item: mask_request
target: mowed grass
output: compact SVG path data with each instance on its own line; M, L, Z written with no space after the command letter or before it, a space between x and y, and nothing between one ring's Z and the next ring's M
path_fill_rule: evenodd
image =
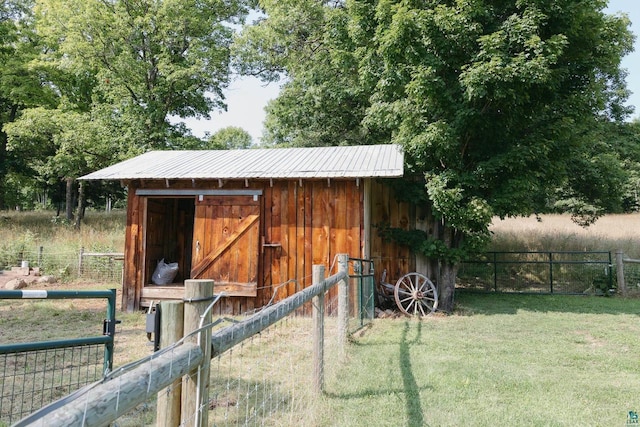
M575 425L606 426L624 425L629 411L640 411L640 301L633 299L585 297L462 294L458 296L457 311L452 316L432 317L422 321L410 319L378 320L350 346L349 359L337 373L338 380L328 382L323 404L325 415L318 424L325 426L571 426Z

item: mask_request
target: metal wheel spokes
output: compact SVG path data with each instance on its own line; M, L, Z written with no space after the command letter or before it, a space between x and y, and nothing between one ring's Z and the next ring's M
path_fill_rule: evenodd
M415 272L404 275L397 281L394 292L395 301L399 309L404 313L408 315L419 316L423 317L429 315L437 309L438 301L437 290L431 281L424 275L420 273Z

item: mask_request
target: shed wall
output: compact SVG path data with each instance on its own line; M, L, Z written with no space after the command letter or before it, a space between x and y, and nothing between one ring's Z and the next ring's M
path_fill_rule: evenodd
M390 281L415 269L415 259L407 248L384 240L378 235L376 226L385 222L394 227L412 227L416 223L415 208L395 200L391 189L378 180L342 180L311 180L187 181L132 181L127 184L129 189L125 246L125 266L122 308L130 312L149 304L149 297L143 297L143 289L150 290L150 275L162 248L170 247L183 260L188 260L191 241L187 237L184 244L165 243L156 235L151 236L145 229L149 215L154 215L154 221L161 222L164 229L186 234L193 232L193 224L185 224L185 210L158 207L155 199L135 194L138 189L256 190L261 192L259 265L256 296L236 296L224 298L217 310L219 314L240 313L263 306L272 299L281 300L310 285L313 264L323 264L328 275L335 273L335 256L342 252L356 258L371 258L374 262L377 282L384 268ZM182 298L181 289L165 288L153 294L156 302L161 299ZM185 197L181 197L179 202L167 206L185 206ZM178 279L183 280L189 278L185 268ZM365 209L370 209L367 216L365 228ZM163 215L170 216L163 221L158 218Z

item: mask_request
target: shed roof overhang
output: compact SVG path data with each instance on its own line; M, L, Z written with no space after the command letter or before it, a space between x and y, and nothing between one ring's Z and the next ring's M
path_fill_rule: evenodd
M404 153L399 145L376 145L262 149L218 150L151 151L81 177L81 180L141 180L190 179L290 179L399 177L403 176L404 162Z

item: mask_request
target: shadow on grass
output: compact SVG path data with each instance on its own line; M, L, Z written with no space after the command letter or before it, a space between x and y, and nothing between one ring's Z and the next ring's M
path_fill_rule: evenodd
M519 294L483 293L475 292L456 292L456 303L455 314L464 316L477 315L492 315L515 314L521 311L591 314L632 315L640 316L640 299L634 298L607 297L572 295L541 295Z
M327 397L338 399L357 399L375 396L387 396L392 393L400 398L404 395L404 405L406 418L404 423L398 423L398 425L404 425L410 427L421 427L428 426L424 418L420 393L425 390L433 390L432 386L419 386L416 380L414 373L415 369L412 365L411 358L411 348L415 345L425 345L421 340L423 322L415 322L415 328L410 327L409 321L405 320L399 342L392 343L399 345L399 352L398 359L400 374L402 381L402 388L391 389L382 387L382 383L380 389L369 389L363 390L357 393L338 393L324 392ZM415 330L415 336L411 339L407 336L411 330ZM382 343L378 342L374 344L365 344L368 345L388 345L391 343ZM363 345L358 343L353 343L356 345Z
M399 358L401 374L403 382L405 401L405 408L407 419L406 425L410 427L420 427L425 425L421 403L419 388L414 376L411 362L410 349L411 345L418 343L422 330L422 322L418 323L416 336L413 341L408 341L407 336L409 329L409 323L405 320L400 345L400 353Z

